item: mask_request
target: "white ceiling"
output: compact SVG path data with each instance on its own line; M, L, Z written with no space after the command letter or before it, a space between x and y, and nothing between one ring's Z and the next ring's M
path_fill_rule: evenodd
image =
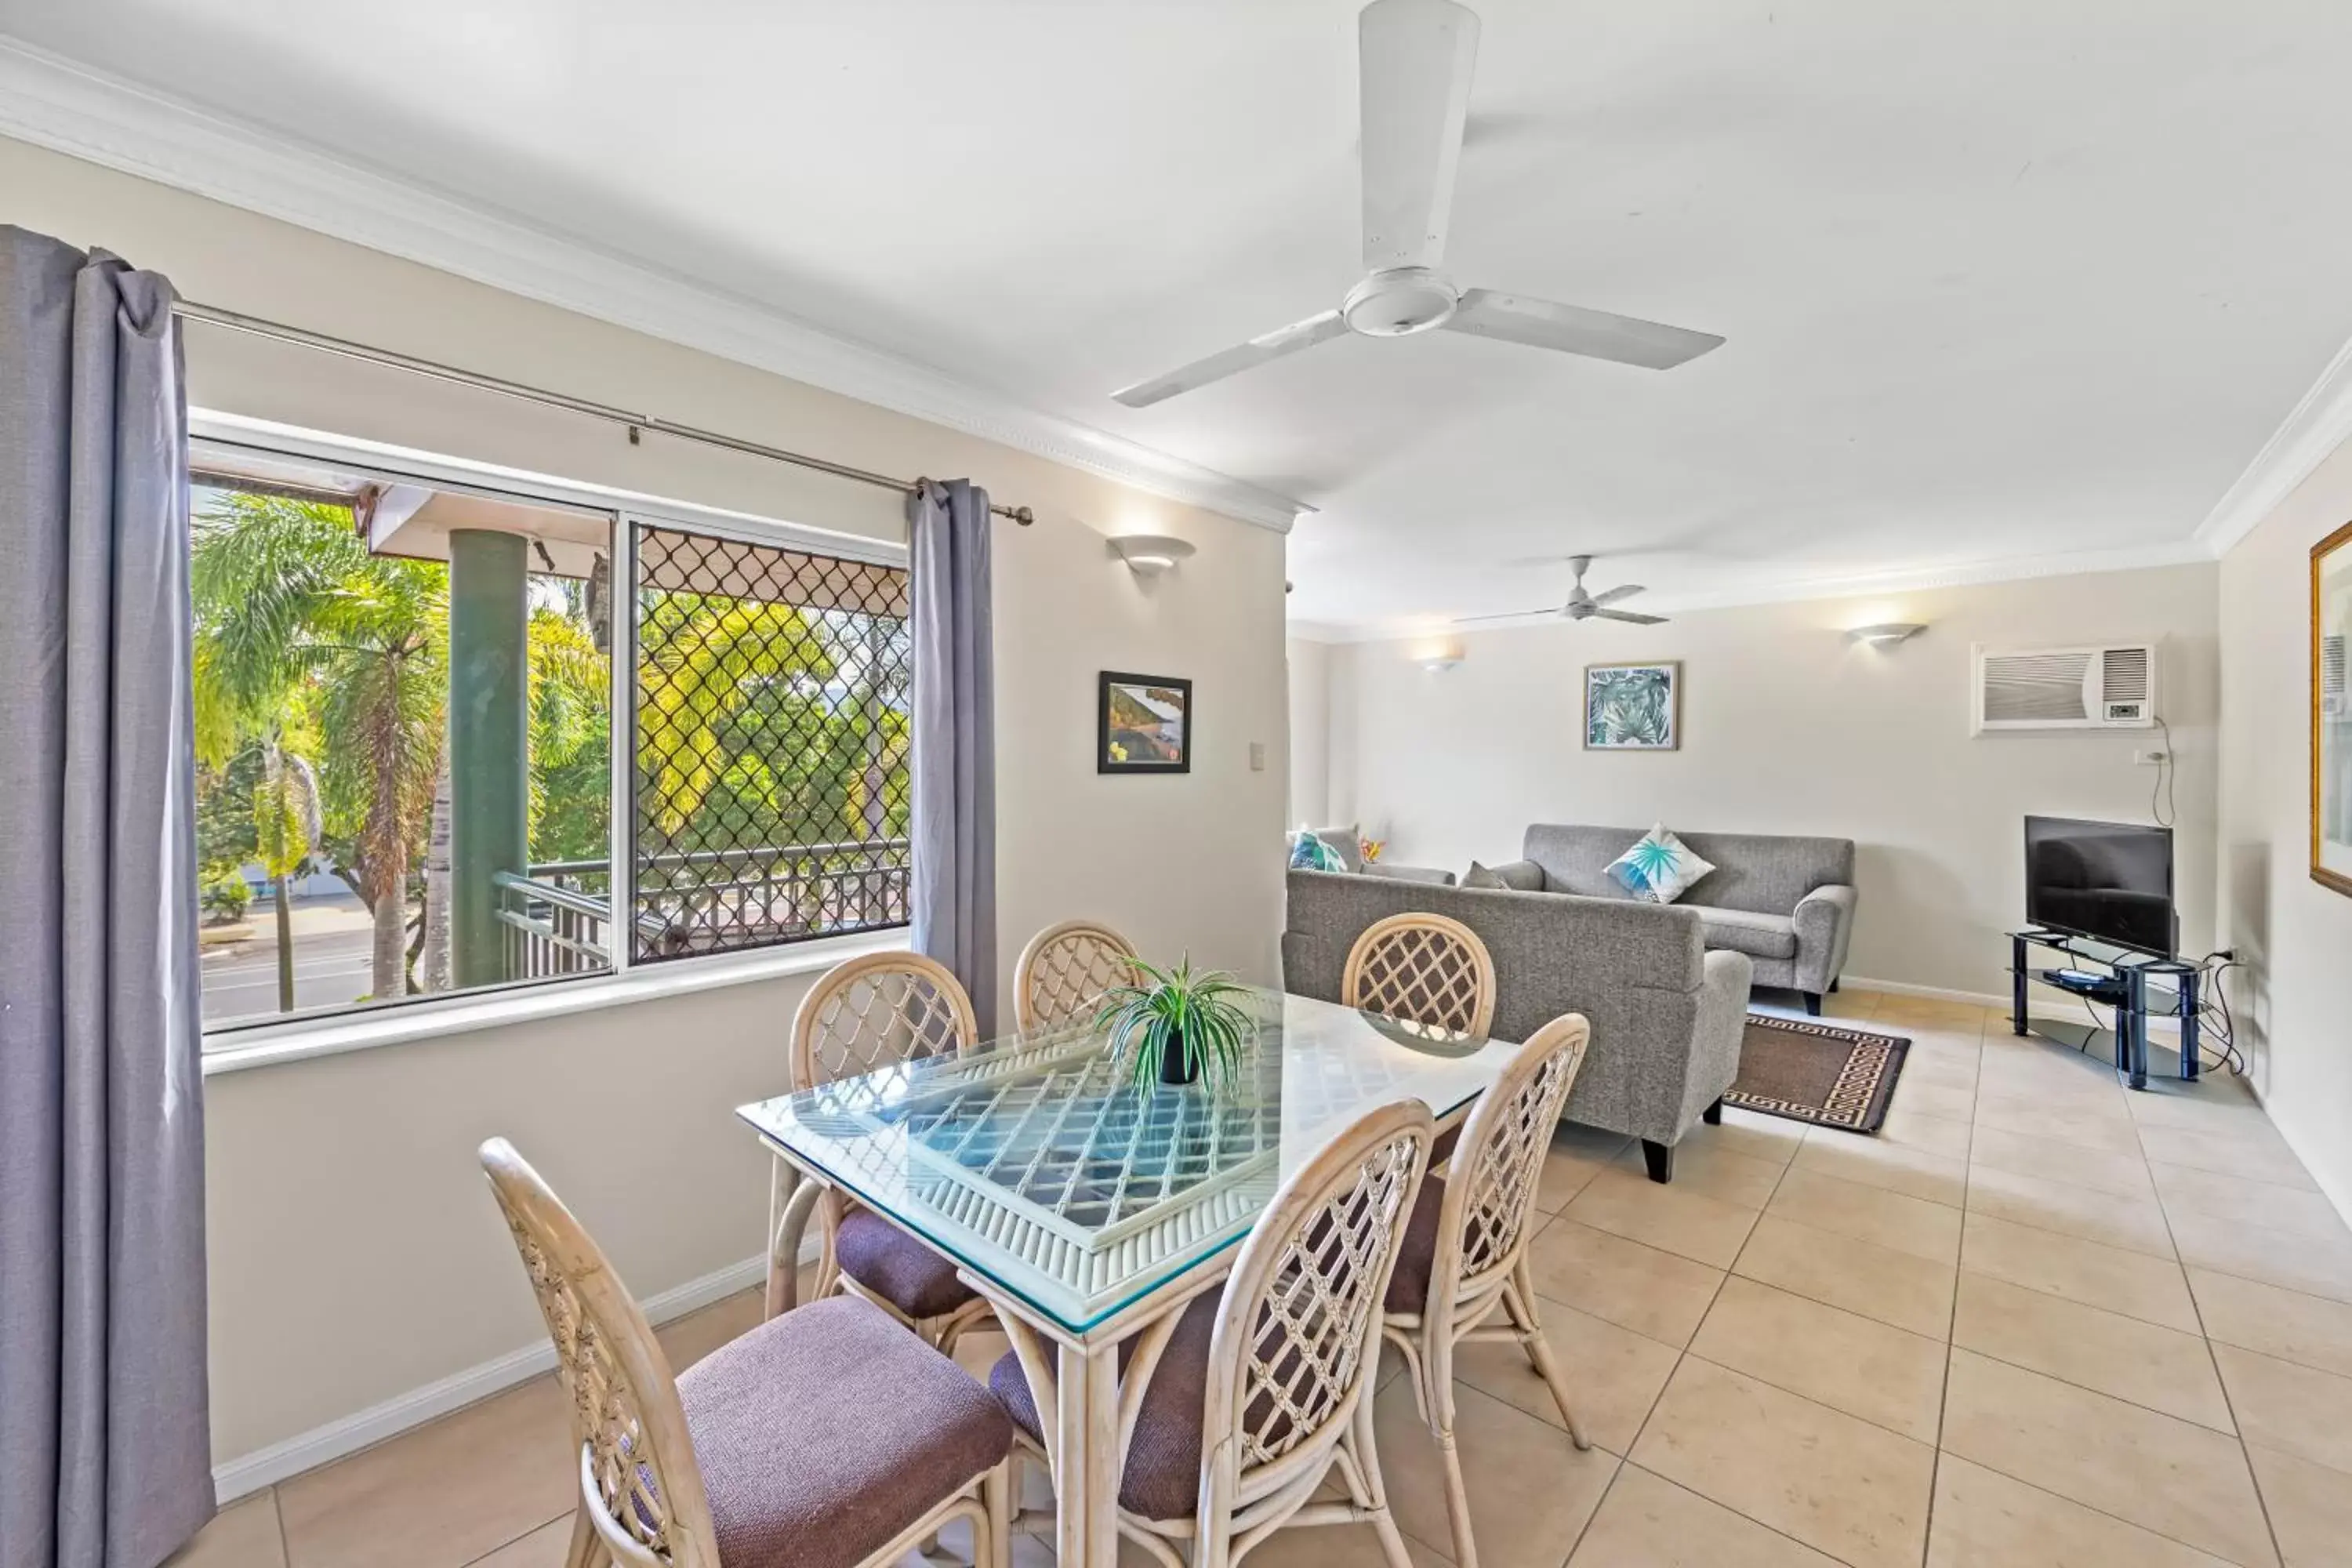
M1724 332L1726 348L1658 374L1449 334L1339 342L1141 412L1119 407L1109 390L1335 303L1358 273L1353 0L1160 0L1151 4L520 0L0 0L0 32L671 271L1316 506L1292 536L1295 616L1357 627L1535 606L1565 596L1569 552L1601 552L1593 585L1639 576L1657 606L1778 595L1825 581L2187 552L2199 525L2352 332L2352 206L2339 194L2352 125L2352 8L2336 0L1982 0L1964 7L1910 0L1476 0L1485 31L1446 263L1457 279Z

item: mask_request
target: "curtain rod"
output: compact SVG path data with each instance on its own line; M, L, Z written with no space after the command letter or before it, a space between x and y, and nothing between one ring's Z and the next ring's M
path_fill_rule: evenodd
M812 469L841 479L909 494L916 493L927 479L908 480L517 383L181 299L173 307L180 317L236 331L288 342L559 409L626 426L632 445L639 444L641 432L648 431ZM1032 509L992 504L990 511L1025 527L1034 522Z

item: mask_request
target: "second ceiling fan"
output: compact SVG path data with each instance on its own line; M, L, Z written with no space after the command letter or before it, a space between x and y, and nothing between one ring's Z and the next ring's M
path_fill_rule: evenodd
M1671 369L1723 343L1717 335L1497 290L1457 288L1440 269L1462 144L1479 30L1476 14L1451 0L1374 0L1359 16L1364 258L1367 273L1339 306L1113 394L1128 406L1143 407L1353 331L1370 337L1398 337L1438 328L1654 369Z
M1454 624L1467 624L1480 621L1525 618L1539 615L1555 615L1574 621L1600 618L1640 625L1666 624L1666 617L1608 607L1624 599L1645 591L1642 584L1622 584L1595 595L1586 589L1583 578L1594 557L1587 553L1569 557L1575 577L1571 595L1564 605L1520 612L1510 612L1458 617Z

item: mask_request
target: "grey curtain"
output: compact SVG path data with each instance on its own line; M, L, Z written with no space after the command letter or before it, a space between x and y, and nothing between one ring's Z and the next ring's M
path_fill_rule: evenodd
M213 1513L208 1428L184 393L170 285L109 255L0 226L0 1568L154 1568Z
M961 479L941 484L925 480L908 500L914 653L912 759L912 916L915 950L949 966L969 991L984 1034L995 1032L997 995L991 557L991 518L987 492Z

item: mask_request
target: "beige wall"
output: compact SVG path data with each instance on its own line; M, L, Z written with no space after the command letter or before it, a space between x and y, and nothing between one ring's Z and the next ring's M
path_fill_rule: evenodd
M2222 710L2220 826L2220 942L2236 949L2248 969L2231 982L2240 989L2241 1041L2251 1059L2253 1081L2273 1119L2339 1209L2352 1217L2352 900L2310 879L2310 548L2352 517L2352 443L2341 447L2225 557L2219 567Z
M2216 694L2214 566L2200 565L1916 593L1887 601L1822 601L1677 614L1667 626L1555 624L1471 635L1460 667L1433 675L1409 661L1402 642L1366 643L1334 650L1329 744L1332 817L1391 837L1390 859L1454 868L1517 858L1525 825L1538 820L1839 836L1857 840L1860 909L1847 972L1856 976L1979 994L2007 994L2005 932L2022 919L2021 816L2032 813L2147 821L2156 769L2133 764L2134 751L2162 743L2153 731L1969 737L1970 643L2029 647L2164 637L2162 705L2180 762L2175 792L2183 944L2201 953L2210 931ZM1668 754L1588 753L1580 743L1582 666L1639 658L1683 661L1683 748ZM1843 628L1890 619L1926 621L1927 633L1881 650L1847 642Z
M1034 508L1035 527L995 526L1001 959L1006 974L1029 931L1083 912L1127 929L1145 949L1273 977L1282 889L1276 842L1287 766L1281 537L1022 453L20 143L0 140L0 219L124 254L209 303L897 474L970 475L1001 501ZM765 1170L730 1110L782 1085L782 1034L803 982L773 981L455 1038L215 1077L207 1082L215 1455L228 1460L528 1344L538 1331L527 1292L471 1161L475 1142L493 1131L510 1133L576 1205L641 1295L667 1290L760 1250ZM188 332L192 395L198 404L852 531L900 536L895 496L659 437L635 448L613 426L199 327ZM1103 667L1192 676L1199 707L1193 772L1184 778L1100 778L1092 767L1094 676ZM1181 534L1201 547L1179 572L1144 584L1107 556L1104 533L1147 531ZM1266 766L1249 769L1250 742L1265 743Z
M1330 645L1295 637L1286 643L1290 724L1290 763L1286 822L1291 826L1326 826L1329 805L1329 771Z

